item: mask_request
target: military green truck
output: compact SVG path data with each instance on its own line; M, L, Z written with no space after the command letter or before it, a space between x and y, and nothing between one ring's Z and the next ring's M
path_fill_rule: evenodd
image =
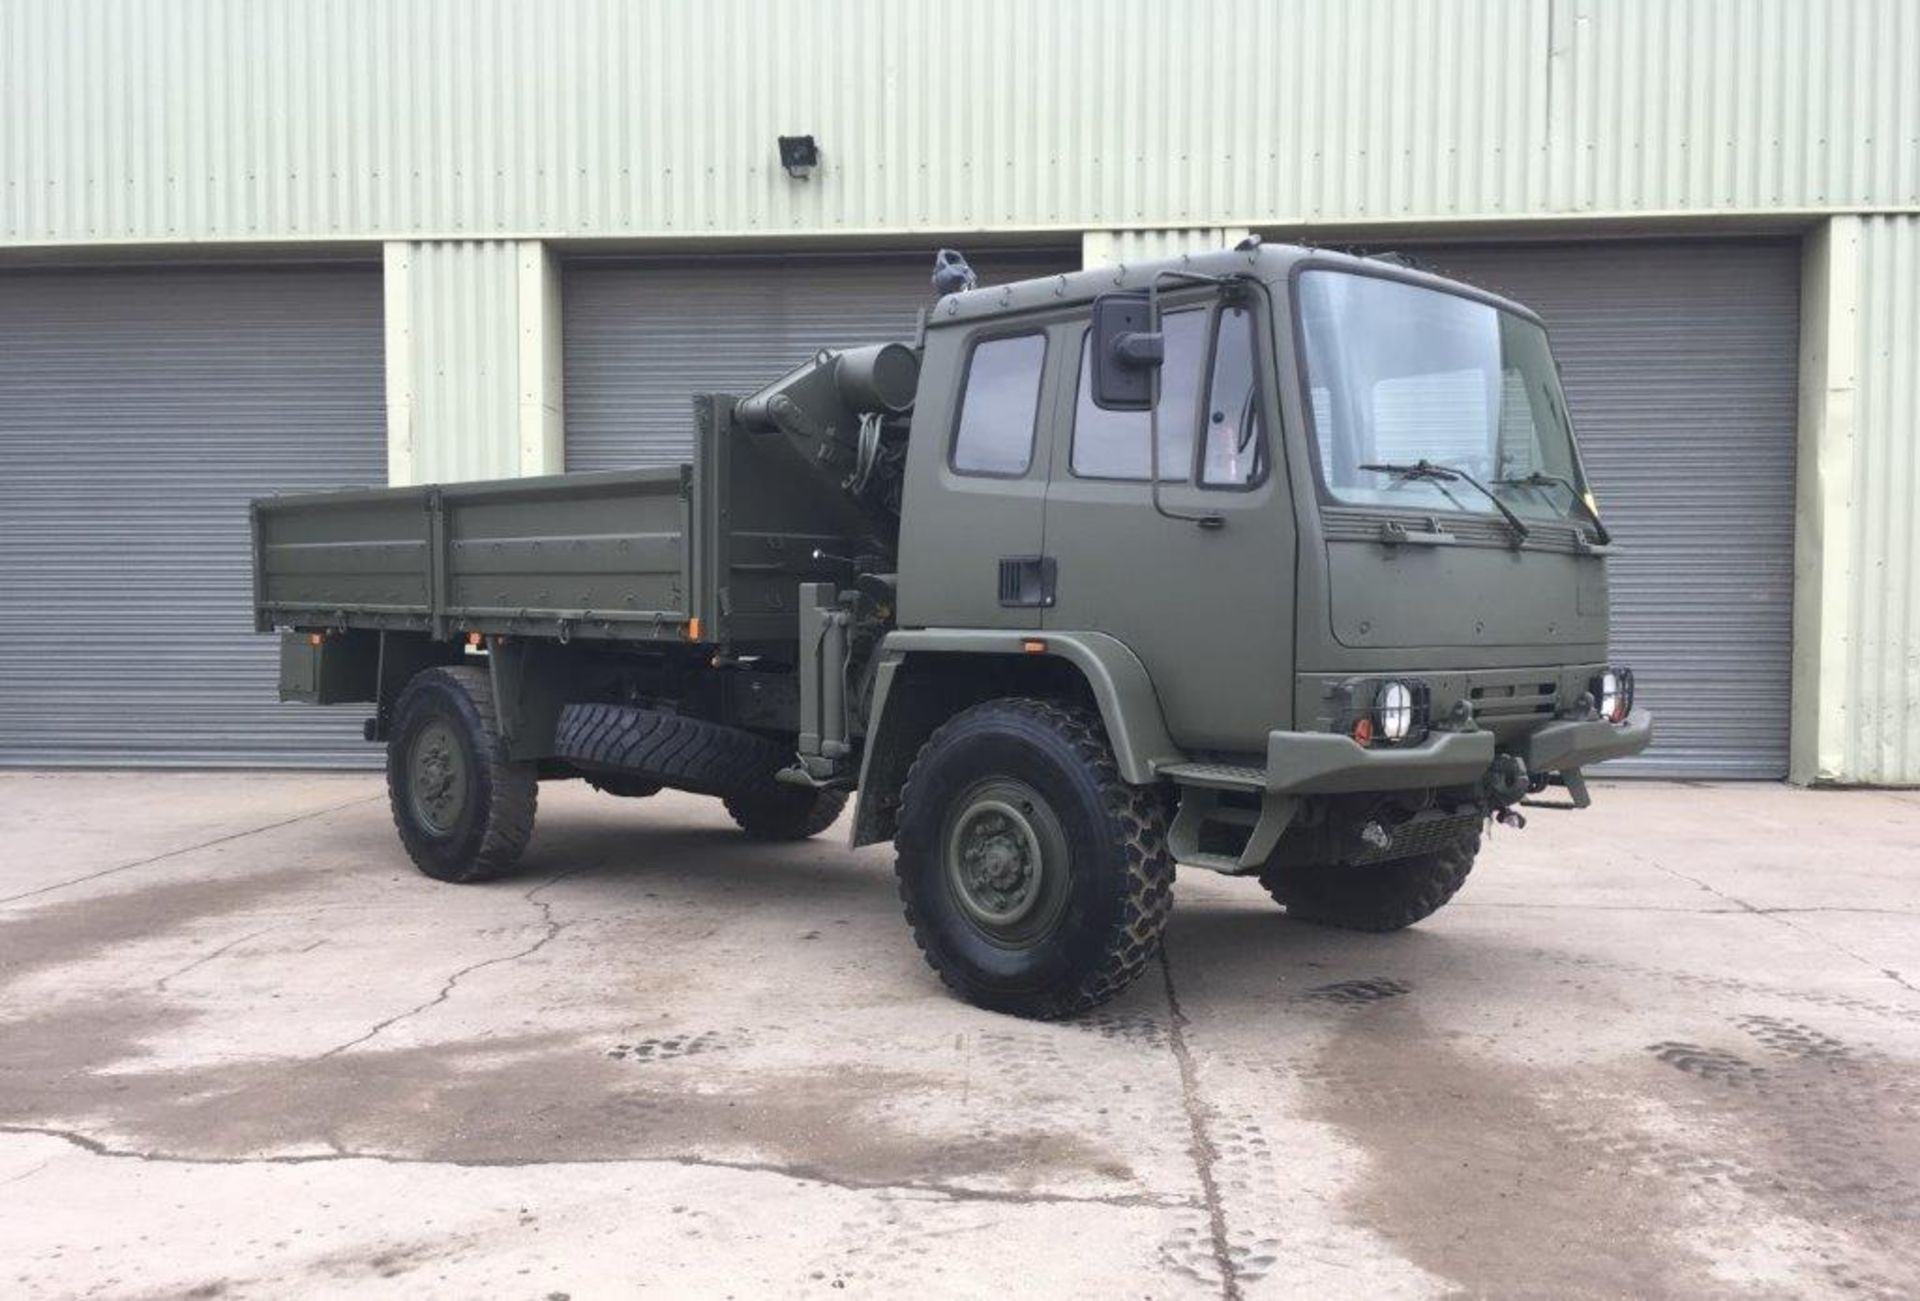
M1521 805L1587 806L1586 768L1645 748L1652 732L1626 668L1608 663L1607 533L1588 487L1544 327L1525 307L1398 263L1248 242L1238 249L947 293L931 305L910 342L821 352L750 396L694 396L692 457L677 467L277 497L253 504L256 626L281 633L283 699L370 706L365 738L385 744L391 809L407 854L432 879L472 884L510 873L529 841L540 781L576 779L625 799L672 788L717 797L746 835L782 841L825 832L856 793L851 844L891 841L911 934L943 982L976 1005L1039 1018L1069 1015L1112 997L1156 955L1178 865L1256 879L1294 918L1375 932L1407 927L1443 906L1468 877L1489 819L1519 824Z

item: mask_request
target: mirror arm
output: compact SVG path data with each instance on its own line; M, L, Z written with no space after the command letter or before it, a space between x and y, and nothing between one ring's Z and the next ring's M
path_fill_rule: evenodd
M1157 368L1165 362L1164 334L1151 332L1122 334L1116 339L1115 350L1121 360L1131 367Z

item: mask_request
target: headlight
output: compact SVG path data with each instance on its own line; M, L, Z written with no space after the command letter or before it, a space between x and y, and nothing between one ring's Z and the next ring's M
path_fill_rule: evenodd
M1407 738L1413 730L1415 719L1415 698L1413 690L1408 684L1398 681L1390 681L1383 684L1376 695L1375 708L1376 721L1381 737L1390 742L1398 742Z
M1597 710L1602 718L1613 723L1623 723L1631 711L1633 700L1633 676L1630 669L1616 666L1607 669L1593 680L1591 689Z

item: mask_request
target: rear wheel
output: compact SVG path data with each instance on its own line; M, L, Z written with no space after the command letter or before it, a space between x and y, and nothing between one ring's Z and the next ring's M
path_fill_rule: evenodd
M809 838L831 827L846 806L847 794L842 791L783 785L769 782L764 787L725 796L725 809L743 832L757 840L788 841Z
M1405 928L1433 914L1456 894L1471 871L1481 842L1476 829L1438 850L1409 858L1370 865L1306 864L1267 868L1259 880L1293 918L1335 927L1372 932L1389 932Z
M498 878L513 870L531 835L537 802L537 765L512 761L496 726L490 679L484 671L467 667L425 669L410 681L396 702L388 744L387 773L392 816L408 854L423 873L442 882L469 883Z
M938 728L919 752L902 792L895 867L909 925L928 962L948 987L975 1005L1024 1016L1052 1019L1085 1010L1114 996L1139 976L1157 952L1172 898L1173 863L1166 850L1165 802L1155 788L1130 786L1121 780L1098 718L1090 712L1043 699L1009 699L973 706Z

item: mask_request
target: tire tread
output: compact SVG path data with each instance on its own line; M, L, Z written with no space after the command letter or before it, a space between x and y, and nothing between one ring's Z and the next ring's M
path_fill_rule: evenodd
M989 701L959 712L933 731L911 764L899 798L902 812L912 807L917 783L925 779L925 761L965 722L988 710L1009 712L1036 721L1062 738L1093 776L1109 818L1110 828L1126 857L1125 895L1119 919L1107 934L1101 958L1070 988L1053 992L1016 1009L1022 1014L1047 1021L1072 1016L1107 1002L1139 978L1159 952L1162 934L1172 906L1175 866L1166 844L1167 816L1164 795L1156 788L1131 785L1122 779L1098 715L1087 709L1044 697L1009 697ZM897 887L912 935L925 961L949 990L966 999L971 993L957 974L942 964L928 924L913 904L904 856L896 856Z
M1427 854L1371 866L1308 864L1271 867L1261 873L1260 882L1292 918L1337 928L1377 933L1402 930L1437 912L1462 888L1473 867L1482 839L1475 829L1453 844Z
M736 824L751 838L769 841L792 841L810 838L830 828L843 811L848 799L846 791L782 786L769 783L766 788L734 792L724 797L725 808Z
M725 796L772 786L772 775L788 757L776 743L754 733L701 719L644 708L603 704L572 704L562 709L556 729L555 753L586 772L603 771L641 777L695 793Z
M454 866L424 858L411 839L402 813L405 775L395 763L388 763L389 805L396 828L416 865L433 878L462 884L477 883L503 878L514 870L531 837L537 810L538 783L535 765L510 760L498 728L490 674L470 666L442 666L421 671L407 686L396 703L395 718L403 717L415 697L441 684L466 696L478 721L475 738L488 789L487 818L478 848L462 863Z

